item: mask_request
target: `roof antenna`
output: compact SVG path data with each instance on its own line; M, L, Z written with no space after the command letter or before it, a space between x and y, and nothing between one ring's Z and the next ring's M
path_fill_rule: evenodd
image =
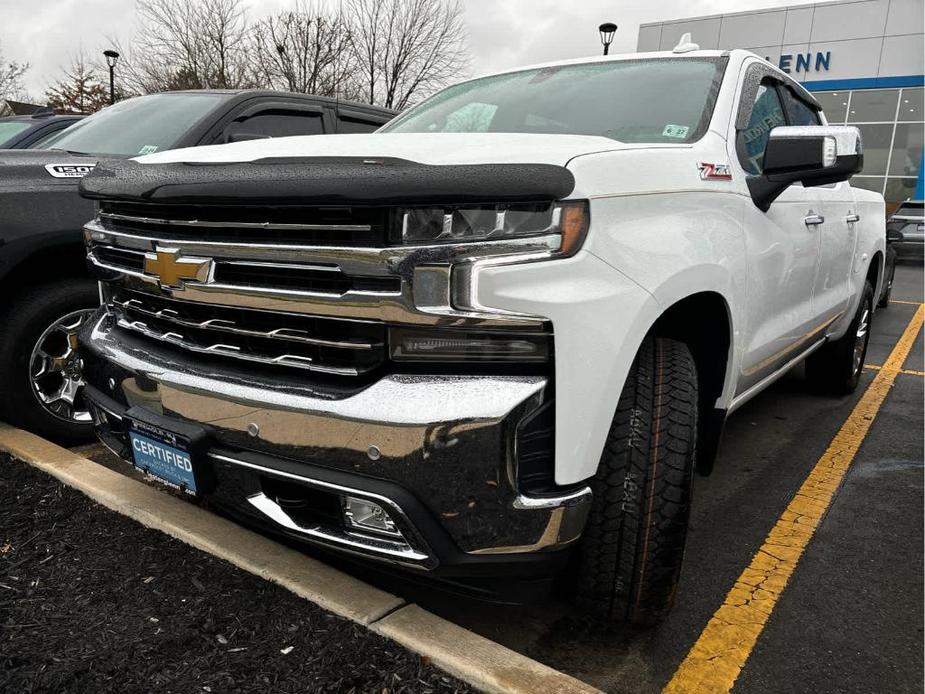
M700 46L697 44L692 42L692 37L690 32L686 32L681 37L677 45L673 48L672 52L677 54L700 50Z

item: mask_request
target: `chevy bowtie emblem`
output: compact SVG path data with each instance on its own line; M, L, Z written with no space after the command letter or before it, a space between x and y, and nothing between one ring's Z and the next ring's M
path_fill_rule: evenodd
M195 280L201 282L208 281L212 263L209 258L187 257L179 256L179 249L163 248L158 247L155 252L145 253L144 270L146 274L157 276L161 287L182 287L182 280Z

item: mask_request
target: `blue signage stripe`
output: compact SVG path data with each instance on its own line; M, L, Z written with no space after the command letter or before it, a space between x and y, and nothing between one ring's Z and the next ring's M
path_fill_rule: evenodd
M808 91L822 91L844 89L863 89L909 87L918 87L925 86L925 75L910 75L904 76L840 79L806 81L801 83Z

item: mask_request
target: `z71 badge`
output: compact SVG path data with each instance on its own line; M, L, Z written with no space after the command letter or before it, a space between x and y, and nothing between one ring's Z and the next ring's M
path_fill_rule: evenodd
M732 180L731 167L727 164L719 164L702 162L697 165L700 171L700 176L702 180L718 180L727 181Z
M81 178L93 171L95 164L67 165L60 165L48 164L44 166L50 175L57 178Z

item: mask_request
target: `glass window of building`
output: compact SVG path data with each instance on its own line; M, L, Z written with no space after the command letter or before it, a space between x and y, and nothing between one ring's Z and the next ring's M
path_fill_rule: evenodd
M903 121L921 121L925 120L925 106L923 106L923 98L925 98L925 89L921 88L907 88L902 90L902 94L899 107L898 120Z
M829 124L844 124L847 112L849 91L836 91L834 92L814 92L813 95L823 107L823 111Z
M917 180L922 166L923 144L925 140L925 105L923 101L924 89L920 87L898 89L850 90L819 92L813 94L823 106L828 122L832 124L846 123L858 127L861 132L864 151L864 166L861 173L852 178L852 186L877 191L885 196L888 214L901 202L915 195Z
M899 96L899 91L894 89L887 90L857 90L852 92L848 108L848 123L871 122L895 122L897 101Z
M923 152L923 124L907 123L900 123L896 126L889 168L889 176L906 176L917 177Z
M893 124L856 124L861 133L864 160L861 174L870 175L886 175L890 151L891 140L893 132Z

